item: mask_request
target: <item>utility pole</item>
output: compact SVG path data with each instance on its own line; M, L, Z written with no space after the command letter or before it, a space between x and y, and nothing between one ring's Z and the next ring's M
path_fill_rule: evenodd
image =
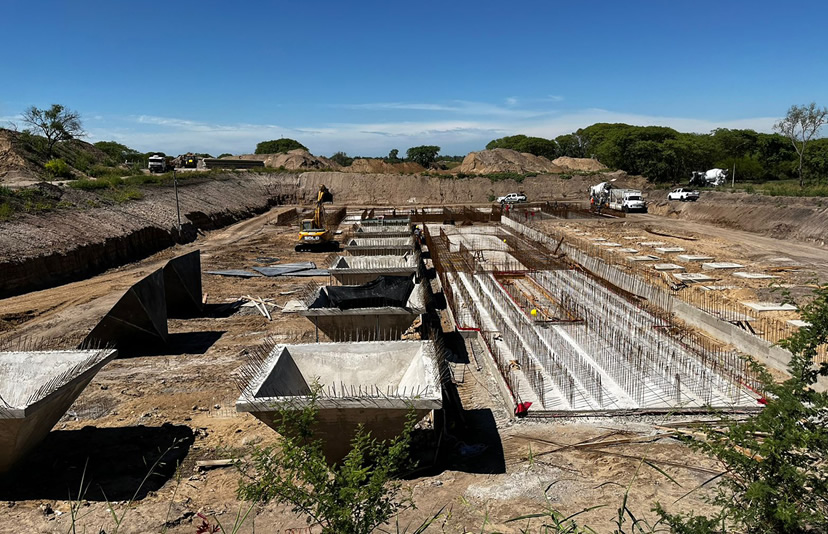
M736 163L734 160L733 169L732 179L732 183L731 185L732 189L735 188L735 183L736 167Z
M181 232L181 225L180 212L179 199L177 187L177 182L176 171L177 170L173 169L173 178L175 197L176 204L177 218L179 237Z

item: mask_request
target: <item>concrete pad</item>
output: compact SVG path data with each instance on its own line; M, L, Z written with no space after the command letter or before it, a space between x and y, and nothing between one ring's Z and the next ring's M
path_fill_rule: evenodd
M621 247L622 245L618 243L610 242L602 242L597 244L600 246L611 247Z
M736 269L744 267L743 265L735 263L729 262L712 262L708 263L703 263L702 268L706 270L729 269Z
M797 307L793 305L784 303L762 302L752 302L748 301L746 302L742 302L743 305L760 312L779 311L796 311Z
M654 263L653 268L658 271L682 271L686 269L683 266L671 263L660 263L655 265Z
M607 241L607 239L602 237L597 237L595 238L590 238L590 240L596 242Z
M199 315L203 309L200 250L197 250L170 260L163 269L166 304L168 317L191 317Z
M85 339L81 346L86 347L113 346L111 347L122 348L131 343L138 342L156 341L166 342L168 337L166 296L163 271L159 269L146 277L128 289Z
M706 285L704 286L699 286L701 290L710 291L722 291L727 290L736 289L737 286L727 285Z
M693 262L705 262L713 260L714 258L709 256L701 255L680 255L676 258L682 261Z
M658 247L654 249L657 250L655 251L662 253L673 253L684 252L685 250L684 248L680 247Z
M655 261L661 259L657 256L649 255L638 255L636 256L628 256L627 258L629 261L638 262Z
M809 327L811 326L811 323L806 321L800 320L788 320L787 323L800 328Z
M645 241L643 242L639 242L638 245L641 246L655 247L664 245L666 244L665 242L657 241Z
M617 248L613 250L615 252L631 254L635 254L638 253L638 250L633 248Z
M316 437L323 439L323 450L329 462L337 462L346 455L358 425L362 425L378 440L392 439L402 431L409 411L413 409L418 419L443 406L435 346L432 341L385 341L354 343L329 343L276 346L264 361L251 367L249 374L252 378L235 404L237 411L250 413L276 430L281 410L300 410L310 402L311 387L317 385L320 389L316 404L318 411Z
M0 452L0 473L8 470L12 464L46 436L100 369L118 354L116 350L101 350L0 352Z
M645 236L625 236L621 238L625 240L636 240L645 238Z
M774 279L779 277L777 276L762 273L738 272L734 272L733 275L735 277L749 279Z
M677 273L673 275L679 280L685 282L693 283L702 282L708 282L713 281L716 279L706 274L700 273Z

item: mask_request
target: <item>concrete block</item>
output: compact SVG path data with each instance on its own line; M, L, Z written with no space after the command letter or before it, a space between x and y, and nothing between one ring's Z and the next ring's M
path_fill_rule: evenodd
M742 302L742 304L759 312L780 311L796 311L797 307L791 304L767 302Z
M738 272L734 272L733 275L735 277L747 279L774 279L779 277L777 276L762 273Z
M659 241L646 241L642 242L639 242L638 245L641 246L655 247L665 245L666 243Z
M163 271L159 269L132 286L125 293L93 329L80 346L85 347L111 346L122 348L133 342L158 341L166 342L168 337L166 296Z
M597 237L593 238L590 238L590 240L594 242L598 242L607 241L607 239L602 237Z
M282 410L299 410L308 405L310 389L315 383L320 389L316 405L318 409L316 437L322 439L324 452L329 462L337 462L346 455L358 425L362 425L377 439L392 439L403 430L409 409L414 411L418 419L442 407L442 393L434 344L430 341L383 341L355 343L328 343L276 346L262 363L254 365L247 374L253 377L244 389L236 404L237 411L250 413L272 428L278 428L276 420Z
M800 320L788 320L787 323L800 328L809 327L811 326L811 323L806 321Z
M101 368L117 355L117 350L97 350L0 352L0 452L0 473L6 471L21 457L46 436Z
M681 261L692 262L705 262L713 260L714 258L709 256L699 255L680 255L676 257Z
M654 269L658 271L682 271L686 269L683 266L671 263L660 263L653 265Z
M710 291L722 291L727 290L736 289L736 286L728 285L705 285L703 286L699 286L701 290Z
M728 262L711 262L707 263L703 263L702 268L706 270L729 269L736 269L741 268L744 266L736 263Z
M330 274L342 285L360 285L374 280L380 276L411 276L417 272L419 259L415 253L406 255L376 256L336 256L329 267Z
M618 243L610 242L602 242L597 244L600 246L611 247L621 247L622 245Z
M684 248L680 247L657 247L654 249L658 252L663 253L673 253L684 252L685 250Z
M628 256L627 259L634 262L640 262L655 261L661 259L657 256L651 255L638 255L636 256Z
M614 253L615 252L631 254L637 254L639 250L632 248L618 248L614 249Z
M165 294L168 317L191 317L199 315L203 309L200 250L189 253L172 259L163 267Z
M677 273L673 275L679 280L685 282L693 283L700 282L708 282L713 281L716 279L706 274L700 273Z

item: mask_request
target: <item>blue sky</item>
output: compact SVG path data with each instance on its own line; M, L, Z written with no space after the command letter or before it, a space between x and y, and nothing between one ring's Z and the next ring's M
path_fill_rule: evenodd
M438 144L446 155L482 149L493 138L522 133L550 138L599 121L667 125L683 131L706 132L717 127L745 127L767 132L791 104L828 104L828 2L728 1L570 1L510 2L467 1L369 2L324 1L285 2L4 0L0 28L0 124L14 119L25 107L61 103L82 113L89 141L116 140L142 151L250 153L258 141L291 136L323 156L342 149L352 155L379 155L421 144Z

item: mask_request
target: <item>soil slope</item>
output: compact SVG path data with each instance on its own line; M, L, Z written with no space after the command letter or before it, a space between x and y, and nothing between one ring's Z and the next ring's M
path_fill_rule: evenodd
M406 174L413 174L423 172L427 169L416 163L412 162L404 162L393 164L377 159L369 159L359 158L354 160L350 166L342 168L342 172L357 173L386 173L391 174L395 173Z
M547 159L527 153L521 153L514 150L498 148L468 154L456 171L468 174L487 174L504 172L527 173L535 172L552 174L561 173L565 170Z
M249 154L237 156L231 156L223 158L224 159L260 160L265 162L265 167L280 168L291 170L314 169L339 169L342 167L335 162L320 156L315 156L306 150L302 149L295 149L286 153L266 154Z
M594 159L588 158L574 158L566 156L562 156L552 161L552 163L558 166L575 171L590 172L602 171L607 169L607 167Z
M686 203L675 201L666 201L666 192L650 193L650 213L685 220L711 223L716 225L765 235L782 239L790 239L812 241L822 244L828 243L828 199L784 197L770 197L740 193L730 193L703 191L699 201Z

